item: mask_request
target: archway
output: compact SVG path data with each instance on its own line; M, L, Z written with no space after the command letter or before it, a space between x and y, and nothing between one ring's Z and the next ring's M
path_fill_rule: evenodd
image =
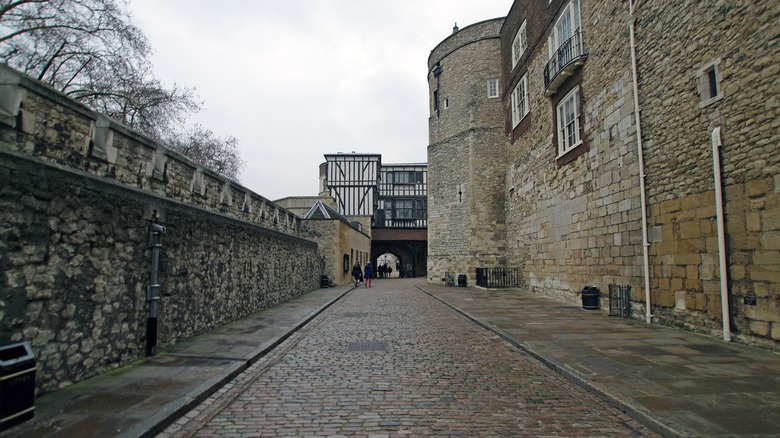
M397 262L393 269L393 277L407 277L425 276L427 271L426 260L427 262L427 245L423 242L411 242L376 241L372 242L371 259L376 267L380 262L380 257L386 254L392 255Z
M398 255L391 252L386 252L377 256L376 263L378 275L378 278L399 278L399 267L402 262Z

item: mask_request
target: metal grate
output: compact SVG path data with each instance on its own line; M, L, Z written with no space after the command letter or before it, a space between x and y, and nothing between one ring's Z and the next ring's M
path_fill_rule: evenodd
M387 351L387 341L360 341L358 342L352 342L347 344L347 352L360 352L383 351Z
M518 268L476 268L476 285L488 288L515 288L522 287L522 271Z
M454 286L455 284L455 279L454 275L450 272L445 272L445 276L444 281L446 286Z
M609 284L609 316L617 316L623 318L631 318L631 310L630 306L631 302L631 285L625 285Z

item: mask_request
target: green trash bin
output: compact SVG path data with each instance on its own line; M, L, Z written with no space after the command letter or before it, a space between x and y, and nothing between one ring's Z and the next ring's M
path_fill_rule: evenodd
M0 343L0 431L5 430L34 416L35 376L36 368L35 357L28 342Z

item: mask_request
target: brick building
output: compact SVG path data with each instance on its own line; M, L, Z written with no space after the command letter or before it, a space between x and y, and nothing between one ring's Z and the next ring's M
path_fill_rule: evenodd
M431 108L429 158L429 281L441 282L446 271L466 275L470 283L476 281L481 269L512 268L521 274L513 285L576 302L584 286L593 285L601 291L601 309L608 309L608 285L630 285L631 316L776 349L780 340L780 190L778 36L780 3L767 1L692 2L680 7L661 2L602 0L516 0L505 19L488 20L456 31L433 49L428 64Z

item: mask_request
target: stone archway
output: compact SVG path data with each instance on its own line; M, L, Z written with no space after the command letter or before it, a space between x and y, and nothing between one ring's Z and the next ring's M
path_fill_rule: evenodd
M394 255L400 262L400 266L393 266L394 272L398 272L399 276L404 277L415 277L427 275L427 243L413 241L409 242L389 241L372 241L371 257L372 263L378 266L379 257L387 253Z

